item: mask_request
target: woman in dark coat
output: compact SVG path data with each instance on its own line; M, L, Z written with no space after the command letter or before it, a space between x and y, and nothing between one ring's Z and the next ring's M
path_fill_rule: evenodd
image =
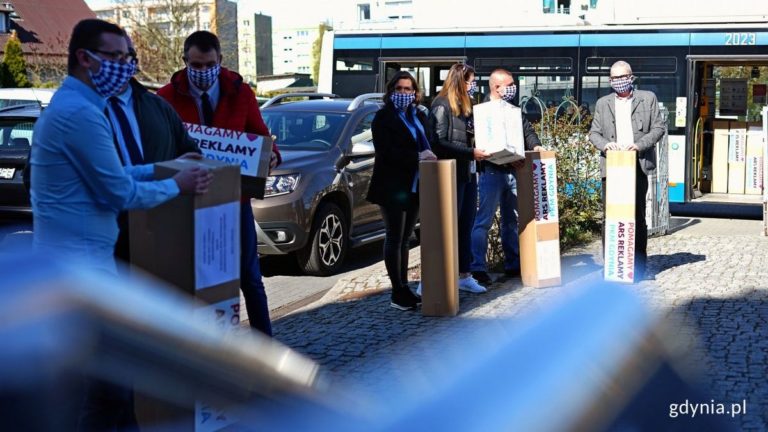
M431 152L426 116L417 108L421 94L416 81L410 73L401 71L396 73L387 85L384 99L385 105L376 115L372 124L372 132L375 151L375 162L367 200L380 206L386 230L384 245L384 261L392 285L391 306L401 310L415 309L422 300L409 289L407 283L408 243L418 216L418 169L420 160L436 160L435 155Z

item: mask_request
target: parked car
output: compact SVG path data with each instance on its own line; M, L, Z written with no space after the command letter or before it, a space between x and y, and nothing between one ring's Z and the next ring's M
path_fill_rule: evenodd
M303 272L315 275L328 275L339 271L350 249L384 238L384 227L378 207L365 199L373 169L374 149L372 141L371 124L375 114L381 107L381 94L365 94L352 100L339 98L334 95L301 93L279 95L263 105L262 114L281 151L283 162L267 180L265 199L251 201L259 238L259 252L266 255L283 254L294 254ZM309 99L290 102L286 100L309 96Z
M31 213L31 207L27 190L23 183L23 178L22 174L28 160L32 138L34 124L41 113L41 106L36 103L22 105L13 105L0 108L0 212L11 213Z
M0 109L16 105L25 105L33 103L37 103L40 105L45 106L49 104L52 97L56 90L47 88L2 88L0 91Z

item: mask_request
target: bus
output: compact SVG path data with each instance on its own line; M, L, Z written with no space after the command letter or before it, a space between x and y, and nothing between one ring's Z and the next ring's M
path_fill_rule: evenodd
M473 65L477 72L481 99L488 90L488 75L495 68L502 67L512 72L518 85L517 100L532 121L541 116L540 105L553 106L577 105L585 112L592 112L598 98L611 92L608 80L610 66L617 60L625 60L632 66L638 89L654 91L660 103L668 112L668 190L671 210L678 214L695 209L706 214L722 213L757 217L761 215L765 131L762 127L761 108L768 104L768 23L738 24L582 26L517 30L339 31L327 33L323 41L318 91L350 97L364 93L382 91L387 80L397 71L408 70L416 77L428 102L437 94L451 65L460 62Z

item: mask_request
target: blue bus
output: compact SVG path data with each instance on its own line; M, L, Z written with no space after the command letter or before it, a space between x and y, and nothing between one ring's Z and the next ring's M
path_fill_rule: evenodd
M567 99L591 111L600 96L611 93L608 78L610 66L617 60L625 60L632 66L638 88L653 91L668 112L669 199L675 212L684 212L686 208L723 209L732 214L761 214L764 151L761 110L766 104L768 80L768 24L739 24L583 26L500 31L483 30L407 31L340 31L328 33L323 42L319 90L347 97L382 90L388 79L397 71L408 70L416 77L428 101L436 95L451 65L459 61L473 65L477 70L481 92L487 91L488 74L498 66L511 70L518 84L518 100L529 101L535 96L546 106L559 106ZM533 121L542 114L536 105L528 103L524 108Z

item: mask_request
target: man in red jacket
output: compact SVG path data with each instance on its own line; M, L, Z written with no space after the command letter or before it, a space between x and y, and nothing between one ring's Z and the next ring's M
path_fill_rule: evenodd
M262 118L254 92L243 80L240 75L221 67L222 58L220 43L216 35L206 31L193 32L185 41L183 58L187 66L173 75L169 83L156 92L173 106L184 122L199 124L265 136L270 136L269 131ZM263 195L263 190L257 191L254 179L243 177L242 186L241 221L241 286L251 327L271 336L272 332L266 295L259 266L256 232L250 201L252 197ZM270 168L276 167L281 161L277 147L273 144Z

